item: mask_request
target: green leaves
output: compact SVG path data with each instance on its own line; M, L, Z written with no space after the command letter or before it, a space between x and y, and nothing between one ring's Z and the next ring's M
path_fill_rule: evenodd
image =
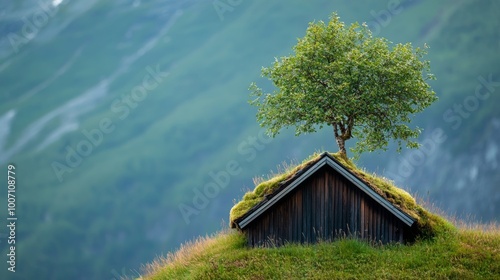
M334 12L328 25L321 21L309 25L304 38L299 39L297 45L293 47L294 55L277 59L271 67L262 69L262 75L272 81L278 90L271 93L265 93L253 83L250 88L252 99L250 103L258 108L257 119L261 126L266 127L271 136L276 136L283 127L294 127L297 135L314 132L318 126L333 125L336 138L342 151L344 141L354 136L358 141L353 151L357 156L360 152L384 149L392 138L397 141L399 151L404 143L412 149L418 145L412 140L418 136L421 130L409 128L411 116L423 110L436 100L436 96L426 81L435 78L429 71L429 62L422 59L426 52L427 47L414 49L410 43L393 45L385 38L374 38L366 25L353 24L346 28Z

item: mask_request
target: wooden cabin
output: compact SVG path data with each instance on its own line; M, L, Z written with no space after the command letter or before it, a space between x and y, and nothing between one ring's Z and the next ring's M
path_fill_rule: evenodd
M246 234L249 246L253 247L266 246L279 246L288 242L297 243L314 243L320 240L331 240L341 236L353 236L381 243L398 242L405 243L413 239L412 227L415 222L413 218L385 199L328 153L324 153L317 162L302 169L294 176L285 182L275 191L241 217L234 221L234 225Z

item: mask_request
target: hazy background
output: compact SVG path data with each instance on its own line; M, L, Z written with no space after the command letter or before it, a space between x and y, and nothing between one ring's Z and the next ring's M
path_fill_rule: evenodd
M397 153L391 148L386 152L363 155L357 164L396 181L399 186L434 203L451 215L474 216L477 221L500 221L499 159L500 119L500 2L494 0L388 1L219 0L215 1L67 0L5 1L0 2L0 187L0 241L0 279L117 279L121 274L136 275L141 265L197 236L216 232L228 218L229 210L245 191L253 188L252 177L268 173L283 161L302 160L316 150L337 151L331 129L327 128L315 134L296 137L287 130L271 141L262 132L255 120L255 109L248 105L248 85L254 81L270 90L270 84L259 77L261 67L270 65L276 57L291 54L291 48L304 33L309 22L327 19L336 10L344 22L367 22L375 35L385 37L394 43L411 42L415 47L428 43L432 71L438 79L431 83L440 100L414 120L424 131L419 141L425 145L422 149ZM17 262L15 275L7 271L7 166L15 163L17 175ZM224 174L228 164L237 164L239 173L222 182L209 174ZM207 194L205 186L220 185Z

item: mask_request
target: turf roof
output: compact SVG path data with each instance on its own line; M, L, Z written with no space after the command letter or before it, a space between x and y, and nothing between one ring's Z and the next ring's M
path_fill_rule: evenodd
M354 163L344 156L338 153L330 153L337 161L366 184L373 190L395 206L416 220L416 232L419 237L426 238L435 236L437 232L453 230L454 227L447 221L441 217L428 211L423 207L417 204L416 200L407 192L397 187L389 180L369 173L356 167ZM319 161L323 155L319 153L315 153L303 162L285 172L257 185L254 190L246 193L243 197L241 201L234 205L230 212L230 226L234 228L237 221L265 201L267 196L272 195L280 191L280 187L286 182L295 178L300 175L303 170Z

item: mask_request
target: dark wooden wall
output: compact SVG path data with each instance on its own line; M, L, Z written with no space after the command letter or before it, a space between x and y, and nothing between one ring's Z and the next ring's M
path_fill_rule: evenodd
M409 233L409 227L347 180L329 167L325 166L310 177L294 190L249 224L244 230L250 246L279 246L287 242L300 243L313 243L319 240L331 240L337 237L347 235L383 243L394 242L405 242L405 231Z

